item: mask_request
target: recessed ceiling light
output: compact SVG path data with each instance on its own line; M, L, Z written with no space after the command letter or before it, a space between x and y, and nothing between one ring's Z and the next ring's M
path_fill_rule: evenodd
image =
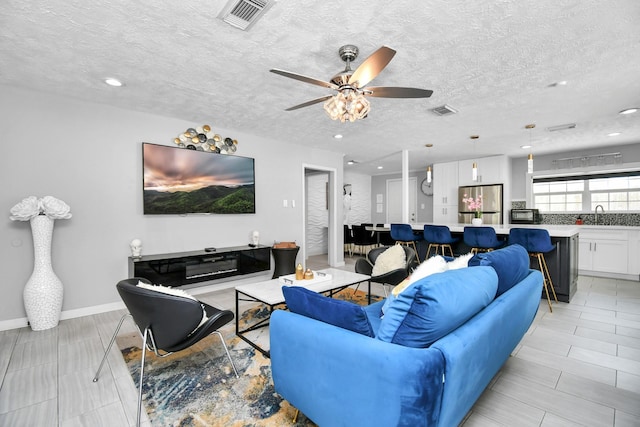
M355 164L355 161L354 160L351 160L347 161L348 166L349 165L351 165Z
M531 145L523 145L519 148L526 149L528 149L532 147Z
M378 166L377 169L379 169L379 170L384 168L382 167L384 166Z
M343 135L339 134L337 134L333 136L333 138L338 139L342 139L343 137Z
M636 108L629 108L624 110L623 110L618 113L624 115L629 114L635 113L640 109Z
M548 85L548 87L552 87L563 86L567 85L569 83L565 80L561 80L563 81L554 82Z
M120 80L113 78L107 78L103 81L107 84L114 87L119 87L123 86L123 84Z
M608 136L611 137L621 135L621 132L611 132L613 133L609 133Z

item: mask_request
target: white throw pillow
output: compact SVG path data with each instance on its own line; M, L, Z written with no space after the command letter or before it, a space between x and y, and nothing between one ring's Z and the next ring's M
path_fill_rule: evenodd
M372 271L372 276L378 276L397 269L404 268L406 264L406 256L404 248L400 245L393 245L380 254L377 258Z
M447 263L445 259L440 255L436 255L429 258L420 264L413 272L410 279L410 283L413 283L419 280L432 274L443 272L447 270Z
M195 297L183 290L160 285L156 285L148 284L140 281L136 286L146 289L171 295L183 297L194 300L194 301L198 301ZM204 306L201 305L203 313L203 317L198 325L194 330L196 330L203 324L208 320Z
M447 270L447 262L442 256L436 255L421 263L411 274L407 279L399 284L392 290L392 294L397 297L397 295L409 286L421 279L433 274L443 272Z
M469 267L468 266L468 264L469 260L473 257L473 253L467 253L467 254L459 256L452 261L448 262L447 265L448 270L452 270Z

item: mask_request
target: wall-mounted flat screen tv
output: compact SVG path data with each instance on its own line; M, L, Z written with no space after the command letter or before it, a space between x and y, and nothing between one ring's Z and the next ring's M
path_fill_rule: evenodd
M147 143L143 143L143 214L188 214L192 213L211 214L248 214L255 213L255 182L254 159L240 156L215 153Z

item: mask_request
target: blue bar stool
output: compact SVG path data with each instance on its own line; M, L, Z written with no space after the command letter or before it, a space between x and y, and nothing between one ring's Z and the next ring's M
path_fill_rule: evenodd
M550 311L552 312L551 302L549 292L550 287L555 301L558 301L548 268L544 255L554 250L557 247L551 241L548 231L543 229L523 228L511 228L509 235L509 244L518 244L524 247L528 252L530 256L537 259L539 268L543 275L545 291Z
M412 245L417 257L419 263L420 261L419 255L415 242L423 239L422 237L414 234L412 227L408 224L391 224L390 229L391 238L398 244L406 245L407 246Z
M452 237L450 230L447 226L431 225L424 225L423 236L424 234L424 240L428 242L429 244L425 257L425 259L429 258L432 247L435 248L435 254L438 255L438 249L441 249L442 256L445 256L445 249L448 249L452 258L454 256L451 244L455 243L460 239Z
M464 226L463 239L465 244L471 247L471 253L488 252L503 246L504 242L498 239L494 227L470 226Z

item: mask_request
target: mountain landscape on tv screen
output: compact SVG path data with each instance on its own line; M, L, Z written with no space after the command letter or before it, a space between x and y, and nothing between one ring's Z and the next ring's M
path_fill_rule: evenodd
M144 189L144 214L176 214L199 213L234 214L255 213L255 186L251 184L232 187L220 185L215 185L188 192L182 191L168 192Z

